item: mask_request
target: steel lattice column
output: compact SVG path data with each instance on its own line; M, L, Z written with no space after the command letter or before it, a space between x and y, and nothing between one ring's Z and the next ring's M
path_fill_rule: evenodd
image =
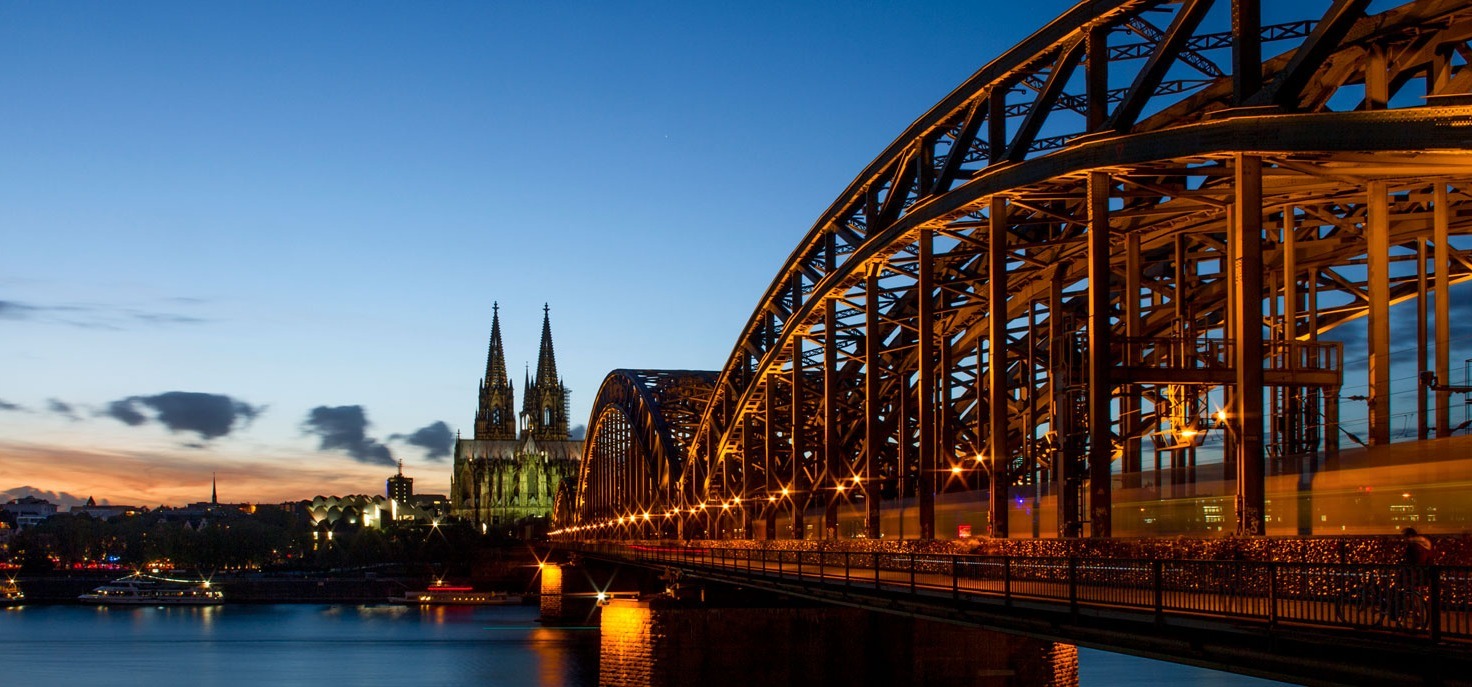
M1236 411L1233 420L1237 429L1237 531L1240 536L1265 534L1263 416L1263 354L1262 170L1260 157L1239 154L1235 161L1235 190L1233 222L1229 228L1233 250L1232 282L1235 344L1234 366L1236 370Z

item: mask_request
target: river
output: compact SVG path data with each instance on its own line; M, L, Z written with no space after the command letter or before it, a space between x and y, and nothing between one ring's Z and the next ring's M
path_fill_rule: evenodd
M541 627L534 607L419 607L297 604L293 605L229 605L214 607L95 607L71 605L33 605L0 610L0 683L7 685L148 685L152 687L236 687L268 685L412 685L416 687L509 686L591 686L597 684L599 635L596 629ZM1082 687L1181 685L1249 687L1276 683L1083 649L1079 652L1079 674Z

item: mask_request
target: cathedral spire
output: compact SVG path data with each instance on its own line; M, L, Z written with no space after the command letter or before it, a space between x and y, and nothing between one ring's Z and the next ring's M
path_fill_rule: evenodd
M215 473L212 472L212 488L211 505L218 505L217 482Z
M558 385L560 381L557 371L553 341L550 326L550 307L544 302L544 318L541 339L538 368L536 382L537 386L547 386Z
M515 438L514 392L506 370L504 350L499 322L499 302L493 302L493 320L487 356L486 371L479 390L479 405L475 425L475 440L511 440Z
M499 307L498 302L493 302L493 320L487 357L486 371L484 382L487 386L498 387L504 387L509 385L509 379L506 369L502 339L499 322Z

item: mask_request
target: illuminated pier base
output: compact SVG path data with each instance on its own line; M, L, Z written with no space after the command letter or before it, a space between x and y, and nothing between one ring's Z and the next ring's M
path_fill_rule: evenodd
M554 621L562 619L565 611L563 601L563 571L560 565L549 563L540 565L540 610L542 619L549 621Z
M707 687L783 684L820 685L861 685L865 684L1005 687L1077 687L1077 649L1073 646L849 608L802 607L770 608L711 608L665 599L649 601L615 600L602 608L599 684L605 687L696 685Z

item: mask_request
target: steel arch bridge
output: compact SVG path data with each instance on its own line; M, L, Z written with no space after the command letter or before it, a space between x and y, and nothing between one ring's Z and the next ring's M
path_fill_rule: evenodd
M1335 460L1346 353L1331 331L1360 319L1368 336L1351 344L1350 360L1366 357L1368 444L1391 442L1391 305L1413 300L1418 364L1435 403L1418 409L1419 438L1450 436L1449 346L1451 286L1472 276L1472 1L1420 0L1367 16L1368 0L1262 3L1258 0L1090 0L1073 8L985 66L914 122L853 181L813 225L772 280L719 373L615 371L598 394L574 505L557 522L562 535L666 535L669 522L684 536L779 536L805 536L808 513L821 513L823 534L835 537L839 507L859 505L866 536L877 537L884 502L913 503L921 538L934 538L937 493L985 492L989 534L1009 535L1009 493L1045 490L1054 498L1059 536L1111 536L1115 484L1139 483L1148 453L1180 472L1193 468L1204 436L1215 432L1226 478L1235 481L1235 529L1246 535L1265 533L1265 476Z

